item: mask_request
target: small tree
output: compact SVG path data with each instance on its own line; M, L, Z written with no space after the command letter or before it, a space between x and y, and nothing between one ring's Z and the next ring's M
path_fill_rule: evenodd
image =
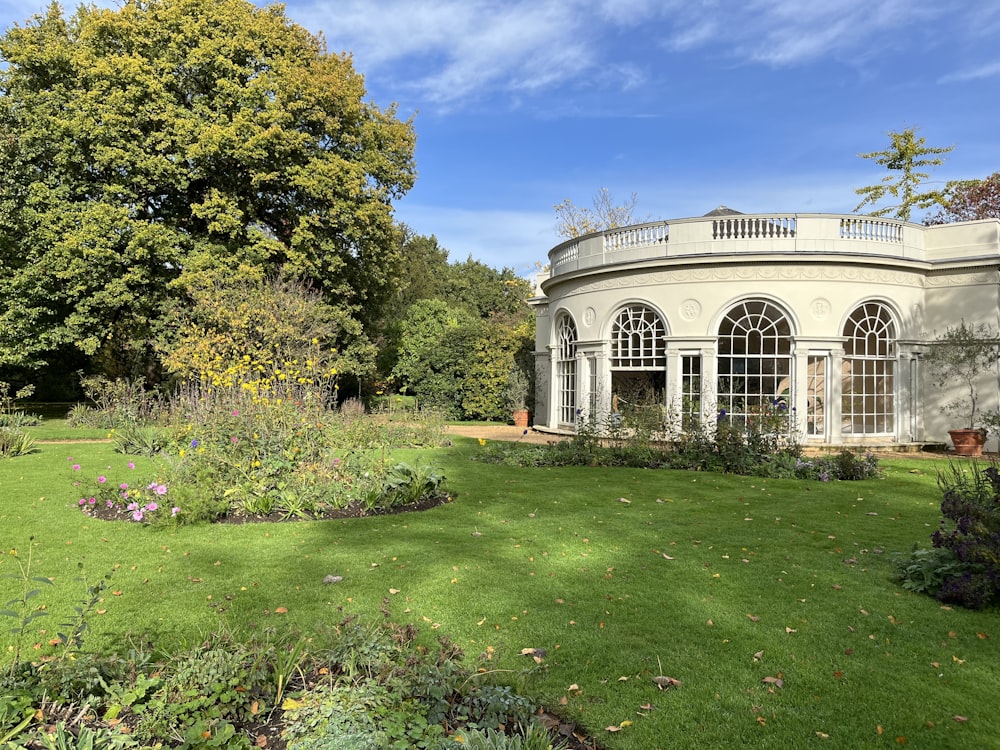
M909 222L913 208L926 209L936 204L945 205L945 195L940 191L917 192L918 185L928 178L929 173L918 171L922 167L940 166L944 161L941 157L927 158L933 155L946 154L953 150L953 146L938 148L926 146L924 137L916 137L916 128L908 128L900 132L889 132L891 143L886 150L858 154L860 158L869 159L891 171L876 185L859 188L854 191L863 198L853 211L857 212L867 205L873 206L889 196L899 199L899 203L871 211L870 215L879 217L890 216Z
M605 187L596 192L593 199L593 209L577 207L568 199L554 206L559 222L556 228L559 236L570 238L578 237L591 233L630 225L637 222L632 215L638 198L634 192L622 205L616 206L609 189Z
M1000 340L996 331L991 327L982 323L976 325L968 324L964 320L957 326L951 327L933 341L925 360L926 366L931 376L934 387L940 389L950 389L959 385L963 395L943 405L941 410L948 415L962 416L969 429L975 429L979 407L979 394L977 385L980 375L985 371L995 371L1000 353Z

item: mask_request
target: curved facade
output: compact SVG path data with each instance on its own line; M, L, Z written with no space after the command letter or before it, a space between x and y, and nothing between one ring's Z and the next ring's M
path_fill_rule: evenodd
M929 227L893 220L845 215L795 214L745 215L726 211L705 217L644 224L592 234L560 244L549 252L550 271L533 301L537 315L535 424L538 428L574 432L584 420L618 420L623 412L644 413L671 430L725 413L727 419L741 421L768 403L792 410L804 442L816 444L946 442L949 425L939 406L960 394L935 393L924 383L920 359L931 339L962 320L996 326L1000 317L1000 221L990 220ZM984 410L998 406L997 372L984 373L980 393Z

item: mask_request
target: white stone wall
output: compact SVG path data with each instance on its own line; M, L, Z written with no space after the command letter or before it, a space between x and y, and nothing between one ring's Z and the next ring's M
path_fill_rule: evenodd
M644 304L659 312L666 324L668 353L667 378L668 397L680 387L678 352L701 350L706 376L714 374L714 348L720 321L733 305L747 299L766 299L785 312L791 324L795 351L797 401L804 405L802 372L807 355L829 354L835 364L842 353L844 324L860 304L877 300L891 310L897 326L896 391L896 426L892 441L946 441L948 424L937 405L948 397L927 387L918 358L929 340L957 322L1000 324L1000 220L931 227L858 217L791 215L788 219L749 217L734 230L767 231L780 220L794 227L794 237L732 237L732 226L723 239L712 240L712 232L721 235L719 225L704 217L667 223L639 227L643 231L616 230L614 247L600 234L555 247L549 258L571 258L553 266L552 276L542 284L543 296L536 297L537 321L536 360L541 375L534 424L557 428L551 335L559 314L571 314L578 328L578 392L582 396L591 382L589 369L596 366L596 382L610 383L610 328L617 311L629 304ZM983 373L983 408L1000 406L997 373ZM847 440L834 428L831 442ZM621 237L636 239L634 245L623 245Z

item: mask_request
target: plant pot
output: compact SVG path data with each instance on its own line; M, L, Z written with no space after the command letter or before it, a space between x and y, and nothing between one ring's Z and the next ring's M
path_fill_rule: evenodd
M531 419L531 412L526 409L513 410L512 416L515 426L525 428L529 426Z
M954 445L956 455L976 457L981 456L985 442L985 435L980 429L966 429L949 430L949 435Z

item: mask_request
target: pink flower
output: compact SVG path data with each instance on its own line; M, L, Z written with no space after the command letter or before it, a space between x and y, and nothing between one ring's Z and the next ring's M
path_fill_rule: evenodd
M78 505L82 506L86 504L86 499L82 498L78 501Z
M106 507L109 508L113 507L113 502L110 500L106 500Z
M79 464L74 464L71 468L75 471L79 471L80 469L81 468Z
M132 502L127 505L127 510L132 511L138 510L139 506L137 502Z
M160 484L155 487L155 493L162 496L167 494L167 489L166 485Z
M155 502L151 502L145 506L145 510L150 512L155 511L158 509L158 504Z
M128 464L128 468L131 469L135 469L135 465L134 462L130 461Z
M106 477L102 475L103 476L98 476L97 481L102 484L107 482L105 481L107 481Z
M142 510L137 510L132 513L133 520L138 521L143 521L143 514Z
M122 490L127 490L128 488L128 484L126 483L121 483L118 487Z
M238 439L236 436L232 436L231 438L231 442L234 444L238 443Z
M88 500L88 504L92 506L95 505L96 501L96 498L94 497L90 497Z
M175 517L180 510L180 508L179 507L173 507L171 511L171 517Z
M239 410L234 409L232 412L232 416L239 416L240 413Z

